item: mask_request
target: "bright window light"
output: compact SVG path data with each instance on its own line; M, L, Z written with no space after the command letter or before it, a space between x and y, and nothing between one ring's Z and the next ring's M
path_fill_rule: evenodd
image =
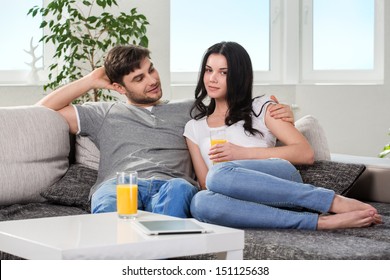
M372 70L374 67L374 43L375 21L375 0L313 0L313 70Z
M42 35L42 29L39 28L41 20L39 16L32 18L31 15L27 15L29 9L36 5L42 6L42 0L14 0L1 9L0 10L0 39L2 37L0 57L0 70L29 70L30 66L26 64L32 62L32 56L25 51L30 51L30 40L33 39L33 47L40 45L36 48L35 53L36 57L42 56L43 51L42 44L38 42ZM40 67L43 65L43 59L40 59L35 66Z
M270 0L248 0L244 1L230 0L171 0L171 72L195 72L199 71L202 56L208 47L218 42L225 41L234 41L242 45L248 52L252 60L254 71L268 71L270 67Z

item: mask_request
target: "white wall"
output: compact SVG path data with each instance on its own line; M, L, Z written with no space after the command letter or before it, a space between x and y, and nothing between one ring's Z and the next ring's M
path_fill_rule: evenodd
M274 94L283 102L290 104L297 104L296 118L309 114L318 118L323 126L327 135L331 151L337 153L344 153L363 156L375 156L390 139L387 133L390 126L390 54L388 50L385 54L385 85L345 85L341 86L333 85L305 85L255 86L254 91L256 95L263 94ZM148 29L149 44L155 64L160 73L163 82L164 98L170 99L177 98L193 98L194 86L177 86L170 88L169 83L170 78L169 69L170 58L169 53L170 46L169 29L169 21L170 0L136 0L130 1L118 0L122 11L134 6L138 7L138 11L144 13L150 22ZM39 87L17 86L19 87L0 87L0 106L26 105L33 104L42 97L43 90ZM385 0L385 51L390 49L390 2Z

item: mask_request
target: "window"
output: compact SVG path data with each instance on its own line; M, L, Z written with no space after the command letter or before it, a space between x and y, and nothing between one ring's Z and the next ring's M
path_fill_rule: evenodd
M17 0L7 5L7 8L0 9L0 22L2 27L0 30L0 36L2 39L0 57L0 83L7 84L27 83L31 67L27 64L33 62L31 49L36 47L34 54L37 58L41 57L43 53L42 44L38 42L42 35L42 31L39 27L41 19L39 17L33 18L27 15L29 9L35 5L42 6L42 0ZM34 64L38 68L43 66L43 57Z
M235 0L196 0L171 0L171 71L173 83L196 83L202 57L207 48L220 41L236 41L245 47L251 57L256 79L266 81L277 79L274 75L279 72L278 54L280 45L278 36L271 36L271 33L278 34L277 29L281 27L278 20L279 12L278 1L260 0L250 0L243 2Z
M333 0L303 0L302 30L302 82L378 82L383 79L383 46L384 42L383 31L383 0L345 0L341 1Z
M288 84L311 83L383 83L384 55L384 0L267 0L253 0L242 2L231 0L196 1L188 0L171 0L171 72L172 84L192 84L196 82L202 56L206 48L219 41L235 41L243 45L251 56L255 74L255 83L261 84L274 83Z

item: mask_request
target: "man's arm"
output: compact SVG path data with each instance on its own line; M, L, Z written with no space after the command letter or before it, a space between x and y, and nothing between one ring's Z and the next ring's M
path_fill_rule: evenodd
M67 122L71 133L75 133L79 130L77 121L77 117L76 112L74 107L70 105L72 101L80 97L86 93L90 90L98 88L114 89L114 88L107 76L103 67L95 69L93 72L78 80L68 84L54 91L38 101L36 105L44 106L59 112L63 116Z

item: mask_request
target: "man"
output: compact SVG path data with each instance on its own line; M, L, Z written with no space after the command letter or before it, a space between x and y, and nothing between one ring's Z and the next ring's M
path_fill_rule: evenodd
M171 103L161 101L162 93L161 84L158 72L150 59L150 50L137 46L115 46L108 54L105 61L104 67L99 68L82 78L56 90L39 101L37 105L42 105L57 111L66 119L71 133L89 137L100 150L100 162L97 181L91 190L91 213L110 212L116 211L116 189L115 174L119 171L133 170L138 171L139 209L157 213L180 217L191 217L189 208L192 197L198 190L190 158L183 134L184 125L190 118L190 111L193 101ZM127 97L127 103L119 102L110 103L102 102L90 103L82 105L70 105L73 100L96 88L114 90ZM278 117L292 117L291 110L281 105L275 107L275 112L279 112Z

